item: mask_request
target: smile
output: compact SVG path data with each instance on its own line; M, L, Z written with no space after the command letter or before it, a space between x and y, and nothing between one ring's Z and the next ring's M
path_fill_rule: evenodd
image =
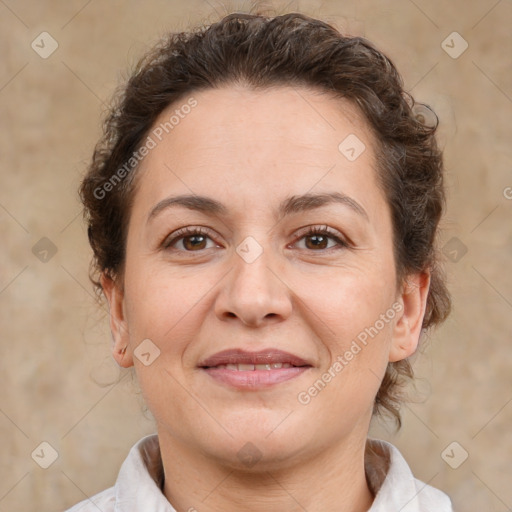
M290 368L295 367L289 363L272 363L270 364L221 364L211 368L212 369L225 369L235 371L244 371L265 370L263 371L272 370L286 368Z
M212 380L221 385L232 389L256 391L274 386L299 377L312 368L311 366L305 366L297 367L287 363L274 363L270 364L227 364L202 369Z

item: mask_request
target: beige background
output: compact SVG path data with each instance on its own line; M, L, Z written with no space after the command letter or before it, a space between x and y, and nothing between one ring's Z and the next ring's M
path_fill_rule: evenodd
M87 274L90 253L75 191L100 131L100 111L126 69L166 30L184 30L190 23L213 20L231 6L247 11L250 3L187 0L138 2L117 0L68 1L2 0L0 4L0 78L1 168L0 197L0 322L2 391L0 401L0 511L35 510L45 512L61 510L113 484L120 465L134 441L154 429L129 374L115 385L119 372L109 353L110 335L104 309L95 304ZM504 511L512 508L512 321L512 199L512 188L512 171L510 118L512 114L511 36L512 4L507 0L395 0L331 1L290 2L285 11L297 10L323 18L352 33L369 37L395 61L413 95L436 108L441 120L440 140L445 149L449 207L443 230L443 244L456 236L457 254L447 251L447 266L455 309L447 323L432 335L426 353L416 359L419 395L404 410L404 428L396 437L385 424L372 426L372 435L391 440L400 448L418 478L449 493L457 511ZM47 59L42 59L30 46L42 31L48 31L60 47ZM30 455L44 440L54 447L59 457L47 470L38 466ZM445 53L440 43L455 30L470 44L457 60ZM470 454L458 469L452 469L440 455L454 440ZM51 240L58 252L44 263L31 250L43 236ZM462 452L457 446L452 457L457 460ZM461 243L468 249L462 258Z

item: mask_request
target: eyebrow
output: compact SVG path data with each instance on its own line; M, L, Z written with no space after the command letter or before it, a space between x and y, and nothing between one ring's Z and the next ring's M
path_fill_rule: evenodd
M279 219L286 216L322 207L331 204L341 204L349 208L369 222L368 214L361 205L352 198L340 192L333 192L331 193L307 194L289 197L283 200L277 209L276 216ZM223 204L216 200L205 196L191 195L180 195L166 198L159 202L151 211L148 216L147 223L155 217L162 211L172 207L183 207L192 210L215 216L227 216L229 212L228 208Z

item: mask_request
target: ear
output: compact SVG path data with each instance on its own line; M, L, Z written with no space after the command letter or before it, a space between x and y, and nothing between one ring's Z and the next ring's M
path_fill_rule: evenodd
M393 337L389 357L390 362L400 361L410 356L416 351L418 344L422 326L423 319L425 314L427 298L430 285L430 272L424 272L410 275L405 279L401 294L398 300L401 305L401 316L398 318L393 331Z
M103 291L108 301L109 307L110 326L113 340L112 349L112 354L116 362L122 367L127 368L134 365L132 352L129 343L129 338L124 309L124 291L117 285L113 279L105 274L102 274L100 280Z

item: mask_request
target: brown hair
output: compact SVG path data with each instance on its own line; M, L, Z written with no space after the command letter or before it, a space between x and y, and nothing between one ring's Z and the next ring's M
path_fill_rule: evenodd
M330 24L297 12L270 17L259 14L234 13L209 26L200 26L188 32L171 33L142 58L128 81L117 91L104 123L104 134L96 146L92 160L80 188L90 243L94 253L91 269L91 278L101 296L100 274L104 273L113 279L122 278L125 253L127 225L134 193L133 178L137 165L133 160L158 116L166 107L185 98L195 91L241 83L255 90L284 85L313 87L350 101L360 109L375 135L379 184L385 193L392 215L397 285L410 273L430 271L431 281L421 332L443 321L449 314L451 303L435 245L438 224L445 206L442 156L435 139L437 124L428 126L416 119L413 110L416 101L403 89L402 79L391 61L364 38L344 36ZM374 413L389 412L401 427L400 410L402 383L413 375L409 360L389 364L374 404Z

